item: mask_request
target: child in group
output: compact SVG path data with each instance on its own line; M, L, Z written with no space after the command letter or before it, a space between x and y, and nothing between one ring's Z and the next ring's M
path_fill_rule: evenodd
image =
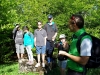
M27 64L32 65L34 63L33 58L32 48L34 47L34 37L32 33L28 31L30 30L29 29L28 26L24 26L23 28L24 34L24 45L26 49L28 56L29 62L28 60Z
M65 34L62 34L58 37L60 38L60 42L59 42L57 47L58 49L58 66L60 67L60 71L61 75L66 75L66 69L67 61L67 57L63 55L59 55L59 51L63 50L64 51L68 52L68 48L69 46L67 40L66 42L66 38Z
M38 21L37 23L38 29L35 30L34 35L35 38L34 39L35 44L36 48L37 58L38 62L35 66L35 67L39 67L40 65L40 54L42 54L42 67L45 67L45 61L44 63L45 58L46 48L46 41L47 35L46 31L42 28L42 22Z

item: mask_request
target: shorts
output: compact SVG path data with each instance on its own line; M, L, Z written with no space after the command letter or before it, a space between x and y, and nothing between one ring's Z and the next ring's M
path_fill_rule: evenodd
M36 46L36 53L39 54L45 54L46 52L46 46Z
M24 45L22 44L15 44L16 49L16 53L24 53Z
M67 61L68 60L59 61L58 59L58 66L64 69L66 69Z

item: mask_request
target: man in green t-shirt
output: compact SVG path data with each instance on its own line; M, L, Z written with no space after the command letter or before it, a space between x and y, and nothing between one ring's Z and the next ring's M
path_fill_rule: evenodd
M67 75L86 75L86 71L84 67L84 66L87 62L89 58L89 56L91 56L92 41L90 36L88 35L87 35L83 37L82 38L80 48L80 54L78 51L76 46L77 46L78 37L83 33L85 32L84 25L84 20L82 16L80 15L74 14L76 15L72 15L69 21L69 27L70 31L74 32L73 38L71 44L70 45L69 52L68 53L63 51L59 51L59 54L66 55L68 57L68 61L67 64L68 68Z

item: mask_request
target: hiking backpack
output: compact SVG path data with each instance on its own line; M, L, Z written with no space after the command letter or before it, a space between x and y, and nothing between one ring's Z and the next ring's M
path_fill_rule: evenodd
M82 36L83 38L85 35L89 35L92 39L92 45L91 52L91 56L90 56L88 61L86 65L84 66L87 68L96 68L100 66L100 39L93 36L85 32L86 33L81 34L78 39L77 44L77 49L80 54L80 48Z

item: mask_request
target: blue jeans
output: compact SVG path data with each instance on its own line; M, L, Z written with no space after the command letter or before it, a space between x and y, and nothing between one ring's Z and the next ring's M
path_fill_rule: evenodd
M33 61L33 54L31 48L32 50L31 45L29 45L25 47L27 52L29 61Z
M46 45L46 49L47 59L48 63L52 62L53 58L52 59L54 48L54 41L50 41L48 39Z
M68 60L59 61L58 59L58 66L61 68L66 69L67 61Z

